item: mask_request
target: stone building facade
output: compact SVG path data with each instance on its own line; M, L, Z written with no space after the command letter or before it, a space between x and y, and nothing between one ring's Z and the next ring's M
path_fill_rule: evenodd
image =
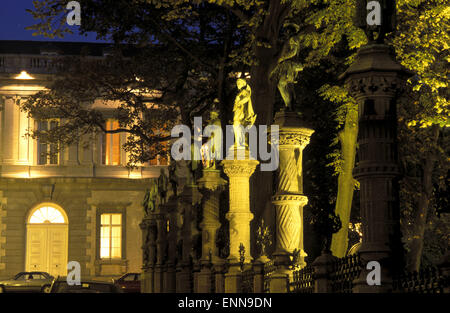
M100 59L108 49L108 45L96 44L56 42L51 44L43 42L0 41L0 254L0 279L10 277L21 271L30 270L46 271L54 275L65 275L68 261L76 261L81 264L81 276L116 277L127 272L140 272L142 267L141 232L139 225L143 217L142 200L150 181L159 176L161 169L166 167L157 161L133 170L126 168L127 155L119 146L127 139L125 134L101 136L93 142L81 142L77 145L66 147L56 155L45 155L53 148L27 136L27 128L44 127L20 110L21 104L32 94L42 89L48 79L54 74L56 69L52 60L59 55L79 55L82 49L88 49L91 57ZM51 127L51 120L44 126Z

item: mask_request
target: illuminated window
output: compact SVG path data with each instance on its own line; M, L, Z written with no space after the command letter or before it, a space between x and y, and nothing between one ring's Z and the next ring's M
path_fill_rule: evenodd
M102 141L102 164L107 165L120 165L120 133L114 134L103 134ZM115 130L119 128L118 121L112 120L108 120L106 123L106 130Z
M35 211L32 215L29 220L29 223L63 223L66 221L65 220L61 212L57 209L53 207L49 206L44 206Z
M122 246L121 248L122 234L122 214L101 214L100 245L100 258L104 259L115 258L121 258L121 254Z
M45 143L38 139L37 144L37 164L41 165L54 164L58 164L58 159L57 144L51 144ZM57 120L45 120L37 122L37 129L40 131L47 131L55 128L59 125Z

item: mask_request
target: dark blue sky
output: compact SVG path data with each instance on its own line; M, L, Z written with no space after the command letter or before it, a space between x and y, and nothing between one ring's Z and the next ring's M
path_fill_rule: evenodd
M34 8L32 0L0 0L0 40L28 40L51 41L72 41L95 42L106 42L97 40L96 39L95 33L89 34L88 37L79 35L76 26L72 26L74 34L72 35L67 35L62 39L52 39L41 36L32 36L33 31L25 30L25 27L30 26L36 23L31 14L25 11L25 9L32 9Z

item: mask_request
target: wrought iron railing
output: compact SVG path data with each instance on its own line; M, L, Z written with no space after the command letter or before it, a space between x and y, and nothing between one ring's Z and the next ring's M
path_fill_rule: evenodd
M307 266L299 270L294 271L293 274L293 280L290 284L290 292L297 293L313 293L314 291L314 269L311 265L307 265Z
M331 288L333 293L352 293L353 286L353 282L359 275L361 271L362 267L362 263L358 253L341 258L337 259L332 265L332 269L330 277L331 281Z
M254 272L252 268L245 270L242 272L241 291L243 293L253 293L254 291Z
M266 293L270 292L270 278L273 272L274 272L276 268L273 260L271 260L264 265L264 292Z
M402 293L444 293L444 289L448 288L450 286L449 277L443 275L440 269L435 267L429 267L417 272L405 272L395 276L393 279L393 292Z

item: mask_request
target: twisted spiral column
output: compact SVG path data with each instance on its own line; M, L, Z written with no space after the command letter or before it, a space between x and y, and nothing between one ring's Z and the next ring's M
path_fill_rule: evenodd
M295 112L286 112L282 111L277 113L275 117L275 124L279 125L278 141L277 143L279 151L279 167L277 181L277 190L275 195L272 199L276 212L276 249L274 253L276 265L283 271L287 271L290 263L290 257L294 251L299 251L299 261L301 265L305 265L304 258L306 254L303 249L303 208L308 202L307 196L303 195L302 176L302 156L303 150L309 142L311 136L314 131L305 127L301 127L302 123L298 116Z

